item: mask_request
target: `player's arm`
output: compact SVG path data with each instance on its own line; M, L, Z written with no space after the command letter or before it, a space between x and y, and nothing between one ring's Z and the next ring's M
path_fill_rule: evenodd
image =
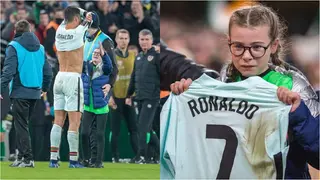
M292 133L293 142L294 141L295 141L304 149L307 160L308 163L314 167L314 168L319 169L319 114L317 117L313 117L308 108L302 100L301 102L297 109L289 114L289 129Z
M175 81L179 81L183 78L187 79L190 78L194 80L198 78L204 73L205 73L213 78L215 78L219 77L219 75L216 71L212 70L209 70L195 63L191 60L186 58L187 57L183 55L167 48L162 42L160 45L161 50L160 57L160 68L161 90L170 90L170 84L174 83Z
M92 12L88 12L80 8L79 7L80 11L80 16L81 20L80 25L75 28L75 30L76 32L84 35L84 34L91 25L92 24L93 14Z
M84 26L89 26L90 22L91 24L92 18L92 14L91 12L87 12L87 11L81 8L78 8L80 11L81 25Z
M18 60L17 58L16 51L13 46L8 46L8 48L6 50L6 55L4 63L4 65L2 73L0 83L1 81L1 92L5 92L6 88L7 89L10 82L16 73L17 68L18 64Z

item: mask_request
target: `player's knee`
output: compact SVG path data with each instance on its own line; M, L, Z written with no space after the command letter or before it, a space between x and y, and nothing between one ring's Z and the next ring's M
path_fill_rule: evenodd
M55 119L54 122L54 124L59 125L57 126L63 127L64 125L64 121L61 119Z
M80 124L76 122L72 121L69 121L69 131L71 131L78 132L79 126Z

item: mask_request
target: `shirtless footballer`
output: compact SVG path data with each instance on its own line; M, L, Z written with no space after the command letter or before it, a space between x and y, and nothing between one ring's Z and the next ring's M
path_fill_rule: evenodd
M60 68L55 80L53 89L54 93L54 113L55 115L54 124L51 131L51 155L49 167L54 168L59 167L58 160L58 156L62 130L67 113L69 118L69 127L67 137L69 145L69 151L70 161L69 168L84 168L78 161L79 133L78 131L80 124L80 120L83 110L83 88L81 76L83 65L83 47L84 43L83 38L86 31L92 22L92 14L80 8L70 6L65 9L64 13L65 19L58 28L56 33L55 42Z

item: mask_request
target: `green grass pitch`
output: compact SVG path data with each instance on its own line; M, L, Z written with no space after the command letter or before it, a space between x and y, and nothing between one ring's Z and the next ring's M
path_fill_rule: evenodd
M1 162L0 171L0 180L11 179L36 179L40 180L51 179L92 179L90 180L99 179L160 179L160 164L129 164L119 163L115 164L111 163L104 163L104 168L85 168L77 169L73 168L68 168L68 162L61 162L59 168L48 168L49 162L35 162L35 168L15 168L9 167L11 162Z

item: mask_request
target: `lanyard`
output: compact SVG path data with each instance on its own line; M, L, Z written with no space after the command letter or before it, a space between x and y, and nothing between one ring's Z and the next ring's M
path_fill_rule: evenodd
M86 60L88 60L89 55L90 57L92 47L98 36L100 35L101 31L100 29L99 31L91 45L89 50L88 53ZM85 43L85 45L86 45L86 44ZM84 48L85 48L85 47L84 46Z

